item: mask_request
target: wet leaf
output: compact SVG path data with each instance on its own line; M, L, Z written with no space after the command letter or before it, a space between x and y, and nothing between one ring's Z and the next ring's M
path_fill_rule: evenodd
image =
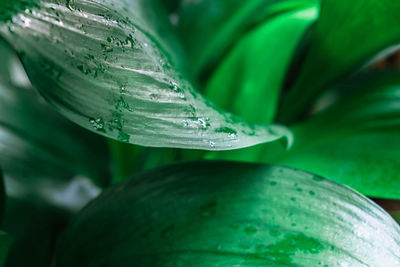
M222 150L238 148L275 140L286 137L290 143L290 132L285 128L277 125L263 126L251 126L240 119L220 111L198 93L186 77L184 69L185 63L180 47L169 28L166 13L155 5L143 0L99 0L93 1L73 0L47 0L27 1L25 9L20 9L18 5L24 5L25 1L19 0L12 4L0 6L9 15L2 19L0 29L1 35L18 51L27 70L32 83L59 112L80 125L95 132L120 141L147 146L190 148L212 150ZM231 129L237 133L234 137L219 129Z
M145 173L111 188L87 206L68 227L59 244L56 266L128 266L133 265L144 266L292 266L398 266L400 259L400 228L390 216L374 203L352 190L310 173L278 166L225 162L209 162L205 161L165 167Z

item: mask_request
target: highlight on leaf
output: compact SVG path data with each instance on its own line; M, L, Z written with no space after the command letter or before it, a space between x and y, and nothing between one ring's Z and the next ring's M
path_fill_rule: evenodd
M217 150L233 149L286 138L288 145L292 143L291 133L287 128L277 125L250 125L239 118L219 110L197 92L186 77L179 44L168 29L167 16L157 2L117 0L98 1L65 1L43 0L34 1L34 5L25 5L26 9L19 9L20 1L5 6L8 16L2 19L0 26L0 33L19 53L32 83L57 110L73 121L90 130L123 142L156 147L172 147Z
M59 243L56 266L102 266L111 262L116 265L161 266L233 266L238 265L247 266L397 266L400 262L400 228L390 216L371 201L350 189L315 175L298 170L280 166L227 162L209 162L205 161L170 166L150 171L110 188L85 208L68 227Z

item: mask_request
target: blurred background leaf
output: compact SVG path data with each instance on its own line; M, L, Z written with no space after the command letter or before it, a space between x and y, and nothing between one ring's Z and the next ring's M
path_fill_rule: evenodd
M400 29L399 22L400 2L389 0L366 0L352 1L351 5L347 0L323 0L321 4L320 17L313 32L309 49L304 62L299 71L298 75L286 97L284 97L277 121L288 123L293 123L307 112L316 97L339 80L347 77L358 70L375 57L379 58L387 54L387 49L400 44Z
M70 215L76 212L91 199L99 194L102 188L110 183L110 170L108 149L104 139L81 128L63 118L49 107L33 88L15 86L12 82L12 78L6 79L7 75L14 77L23 74L15 74L11 69L6 75L3 71L0 86L0 162L4 173L7 201L4 229L15 237L15 243L11 251L8 266L49 266L53 244L57 233L65 224ZM4 43L0 43L0 50L4 53L9 53L9 61L2 62L9 67L18 63L16 57ZM22 70L21 66L15 70Z
M310 5L277 14L241 36L224 58L209 80L205 90L205 95L219 106L253 123L269 123L273 121L286 76L289 68L305 33L316 18L318 13L318 5Z
M182 0L176 12L171 15L171 22L177 26L178 34L186 51L189 61L193 62L192 71L195 77L200 78L210 72L234 45L247 33L280 13L290 12L294 10L313 6L320 1L316 0L285 0L281 1L271 0L254 0L250 1L230 0L202 0L198 1Z
M13 241L13 238L7 233L3 231L0 231L0 267L1 267L5 266L6 258L7 260L8 253ZM4 214L5 206L5 194L3 176L1 168L0 171L0 213L1 217L0 218L0 223L2 227Z

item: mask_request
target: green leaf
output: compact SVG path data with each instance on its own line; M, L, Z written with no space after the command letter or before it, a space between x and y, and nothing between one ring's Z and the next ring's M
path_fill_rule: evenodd
M400 228L390 216L374 203L352 190L315 175L292 169L278 166L225 162L210 162L206 161L165 167L140 175L135 178L117 185L106 191L83 210L68 227L59 243L56 266L150 266L350 266L396 266L400 264Z
M292 88L283 103L278 121L293 122L301 115L318 95L339 79L352 74L383 50L400 43L400 31L399 22L400 2L389 0L362 0L352 1L350 5L347 0L326 0L321 2L320 18L317 23L306 59Z
M8 253L13 241L12 237L8 234L2 231L0 231L0 267L6 266L5 264L7 259Z
M303 169L327 177L356 189L362 193L372 197L400 199L400 183L398 176L400 169L400 143L398 137L400 133L400 110L399 106L400 100L400 82L397 72L393 75L383 75L374 82L367 80L370 84L360 84L360 89L338 103L325 112L302 124L296 125L293 129L296 135L296 144L292 151L285 156L279 163Z
M315 115L307 121L297 124L292 127L295 143L289 152L276 144L272 143L234 151L229 151L222 153L208 153L205 158L271 163L284 165L305 170L331 179L339 183L347 185L368 196L379 198L400 199L400 183L398 176L400 169L400 143L398 137L400 133L400 85L399 73L368 73L359 75L332 90L333 92L342 96L326 110Z
M81 205L79 199L74 199L72 203L66 203L71 200L61 198L62 192L66 188L71 187L71 190L78 190L77 185L92 187L97 189L109 183L108 157L105 143L96 136L74 125L61 117L48 107L38 95L31 89L18 88L11 85L0 84L1 97L0 102L0 162L4 171L8 194L37 198L41 201L49 201L53 204L75 209L75 205ZM56 191L61 195L57 196Z
M195 91L182 70L185 62L181 55L179 46L168 26L166 12L146 0L96 0L92 1L74 0L38 0L33 7L26 4L26 9L21 10L5 5L5 13L14 12L9 20L3 20L0 27L0 33L19 52L32 83L58 111L79 125L103 135L125 142L147 146L190 148L214 150L222 150L238 148L275 140L285 137L290 138L290 133L286 128L274 125L268 126L251 126L230 114L221 112ZM224 129L235 132L235 135L228 134ZM14 2L20 4L26 2L21 0Z
M285 0L281 1L271 0L254 0L250 1L232 0L202 0L198 1L182 0L177 13L172 15L172 21L176 20L179 35L186 50L195 76L199 76L214 66L236 42L240 40L245 33L278 14L301 8L314 5L320 1L316 0Z
M262 123L271 122L275 116L278 101L287 71L301 39L306 31L317 16L317 5L314 5L284 13L268 20L245 35L241 39L224 59L209 81L205 91L206 96L219 106L253 123Z
M7 74L0 73L0 77L8 77L11 79L0 79L0 165L3 169L7 196L6 211L4 223L4 229L15 237L15 243L11 249L8 261L11 266L47 266L51 262L54 242L58 233L56 229L61 228L71 214L76 212L91 199L99 194L102 187L110 183L108 151L103 139L77 126L54 112L31 87L18 87L11 83L17 75L11 67L16 62L15 57L4 44L0 43L0 52L7 55L9 60L3 61Z
M5 193L5 189L4 185L3 174L1 168L0 169L0 224L4 223L3 222L4 217L5 203L5 198L6 200Z
M0 231L0 267L3 267L6 261L8 254L8 252L13 240L10 235L2 231ZM3 177L2 171L0 168L0 223L2 224L3 223L5 204L5 195Z

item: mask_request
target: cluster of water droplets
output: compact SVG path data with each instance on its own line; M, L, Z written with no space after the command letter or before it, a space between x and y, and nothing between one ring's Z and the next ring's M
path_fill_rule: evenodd
M20 50L39 62L40 69L47 74L55 88L48 88L44 90L57 90L58 98L65 102L61 107L66 115L76 112L72 119L83 125L89 126L92 130L125 142L139 143L143 145L170 146L212 149L225 149L245 146L279 138L283 134L278 134L267 127L262 130L250 126L231 115L220 111L197 92L180 69L176 69L173 52L164 49L162 38L158 38L156 31L146 24L146 18L135 9L126 1L110 1L108 7L102 4L83 1L65 0L64 5L51 2L41 2L39 7L17 14L8 25L8 29L15 38L15 43L23 44ZM152 142L160 136L166 136L156 144ZM80 113L87 117L83 122ZM52 91L49 96L56 95ZM48 52L42 49L48 47Z

